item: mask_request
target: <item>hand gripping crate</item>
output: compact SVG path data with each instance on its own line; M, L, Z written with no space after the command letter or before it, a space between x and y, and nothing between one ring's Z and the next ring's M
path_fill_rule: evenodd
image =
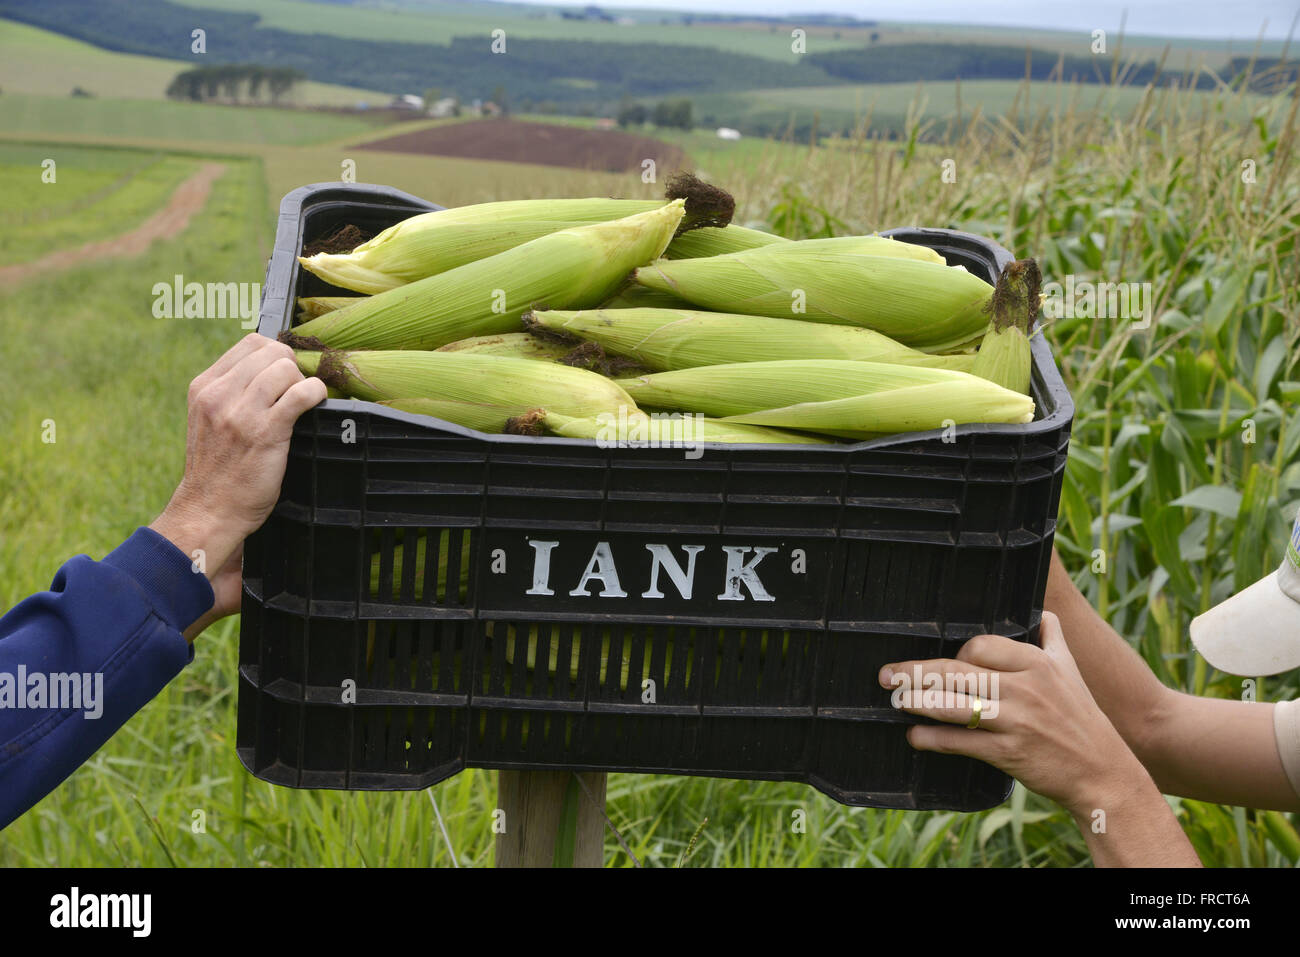
M592 441L490 435L361 401L329 399L303 416L296 426L280 499L268 523L246 543L239 662L238 755L253 775L286 787L368 789L423 789L466 767L627 771L807 782L843 804L981 810L1007 798L1011 779L980 761L913 751L903 733L916 719L894 710L875 676L885 662L954 655L965 639L985 631L1036 642L1073 408L1045 340L1033 340L1035 421L1026 425L972 425L834 446L711 446L694 459L679 449L600 448ZM258 329L270 337L289 327L297 295L341 294L297 265L300 248L348 223L373 231L437 206L378 186L323 184L294 190L283 200ZM991 282L1011 255L987 239L941 229L900 229L890 235L929 247Z

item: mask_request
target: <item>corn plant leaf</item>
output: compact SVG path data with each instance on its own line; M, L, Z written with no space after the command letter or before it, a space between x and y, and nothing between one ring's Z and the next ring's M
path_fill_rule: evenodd
M1269 395L1274 380L1286 359L1287 349L1285 339L1279 336L1272 339L1264 349L1256 363L1255 370L1255 392L1257 400L1262 403Z
M1185 507L1213 513L1229 519L1235 519L1240 511L1243 497L1240 491L1223 486L1213 485L1202 485L1192 490L1170 503L1172 506Z
M1167 572L1175 595L1188 604L1193 602L1198 591L1198 586L1184 560L1179 538L1184 526L1181 511L1174 506L1163 506L1149 500L1143 504L1143 525L1148 535L1150 547L1156 560Z
M1264 576L1270 541L1265 532L1271 498L1271 487L1266 469L1258 463L1252 463L1242 493L1242 508L1233 529L1232 549L1234 560L1234 590L1239 591Z
M1236 310L1248 286L1253 270L1253 265L1243 267L1232 273L1216 287L1210 299L1203 317L1204 324L1212 334L1217 335L1223 326Z

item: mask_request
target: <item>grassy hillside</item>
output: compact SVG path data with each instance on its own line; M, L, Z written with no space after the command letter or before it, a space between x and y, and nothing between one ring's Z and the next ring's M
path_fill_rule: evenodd
M186 6L257 13L262 26L296 32L312 32L371 40L394 40L446 46L452 37L475 36L489 42L493 29L505 29L508 37L599 41L603 43L657 43L701 46L788 62L798 59L791 49L791 27L751 23L726 24L696 23L688 26L680 23L681 12L609 11L614 15L638 20L634 25L562 19L555 8L502 3L428 2L401 9L290 0L176 0ZM818 50L865 45L872 30L865 28L807 26L806 30Z
M5 92L65 96L77 85L99 97L133 99L162 99L167 86L175 75L187 66L182 63L155 57L116 53L62 35L10 20L0 19L0 89ZM366 99L373 104L387 102L388 95L379 92L306 81L298 85L286 98L286 104L347 106Z
M232 106L169 101L38 96L6 92L0 96L0 129L9 134L77 133L89 137L123 138L136 137L184 140L213 143L317 143L364 132L373 128L367 120L351 115L261 107Z
M874 34L876 43L940 42L944 43L1027 44L1053 52L1086 53L1089 37L1073 32L1004 27L892 22L861 26L800 24L796 13L787 25L734 18L724 22L695 20L690 26L681 23L684 11L610 10L612 15L637 21L631 25L562 19L557 7L458 0L401 0L378 7L369 3L313 3L308 0L175 0L187 6L258 13L264 26L303 32L313 32L380 40L394 39L443 44L453 35L489 36L496 27L520 37L587 39L611 42L692 44L790 61L790 30L799 25L808 35L810 53L870 44ZM1183 67L1182 56L1204 54L1208 63L1220 62L1233 54L1249 54L1257 48L1254 40L1172 39L1135 35L1124 38L1124 49L1143 57L1158 57L1168 44ZM1259 45L1260 55L1276 55L1284 49L1282 41L1267 41ZM1118 24L1098 24L1117 33ZM869 5L861 16L870 17Z

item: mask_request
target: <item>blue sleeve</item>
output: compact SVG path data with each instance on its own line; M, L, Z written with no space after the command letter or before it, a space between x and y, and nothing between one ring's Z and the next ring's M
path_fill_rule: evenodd
M193 659L193 649L181 633L211 608L215 598L206 576L193 572L190 559L169 541L148 528L140 528L100 563L79 555L60 567L49 591L30 596L0 618L0 829L7 826L70 775Z

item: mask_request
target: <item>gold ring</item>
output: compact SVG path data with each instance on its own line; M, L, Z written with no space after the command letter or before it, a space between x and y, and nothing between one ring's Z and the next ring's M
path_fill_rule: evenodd
M981 698L977 696L973 698L971 718L966 725L966 728L974 730L979 728L983 709L983 703Z

